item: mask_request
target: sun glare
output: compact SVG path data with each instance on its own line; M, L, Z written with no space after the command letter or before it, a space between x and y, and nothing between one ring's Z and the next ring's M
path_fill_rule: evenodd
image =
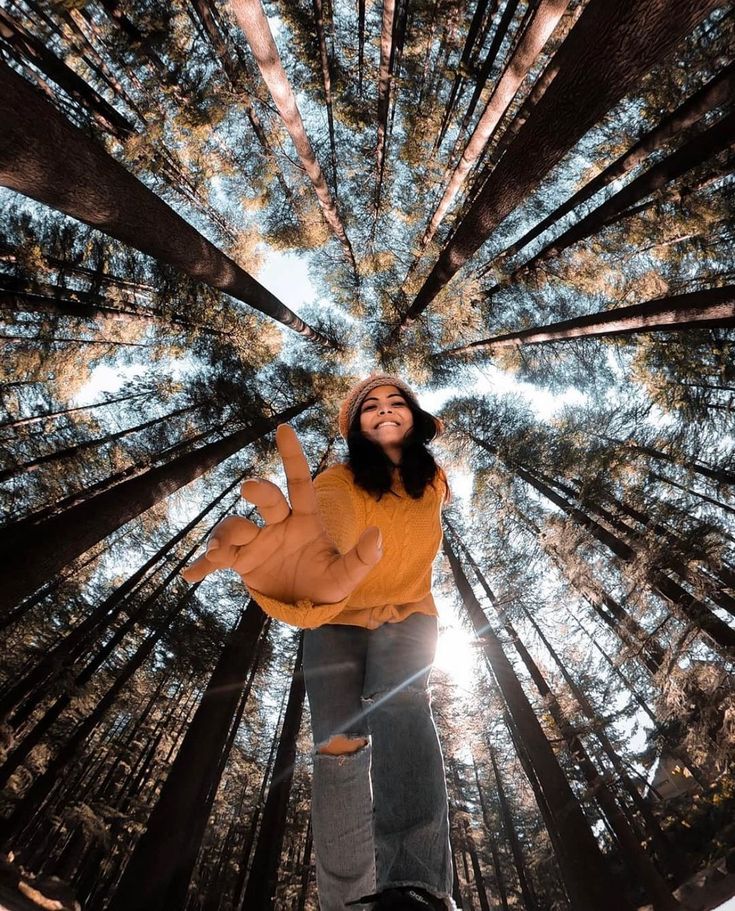
M475 637L465 629L452 623L441 624L434 667L447 674L458 687L465 689L470 689L473 681L477 675Z

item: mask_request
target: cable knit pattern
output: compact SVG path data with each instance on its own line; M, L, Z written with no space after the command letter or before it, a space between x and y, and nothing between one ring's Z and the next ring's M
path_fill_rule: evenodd
M418 501L406 493L399 479L394 486L394 490L378 500L355 484L350 469L345 465L335 465L319 475L314 482L320 516L329 534L342 554L353 547L364 529L373 525L380 527L383 538L383 557L353 593L340 603L316 605L309 601L286 604L251 590L252 596L269 615L298 627L313 628L328 623L339 623L374 628L386 622L399 622L414 612L435 615L436 608L431 591L431 566L441 543L440 511L447 494L447 486L443 472Z

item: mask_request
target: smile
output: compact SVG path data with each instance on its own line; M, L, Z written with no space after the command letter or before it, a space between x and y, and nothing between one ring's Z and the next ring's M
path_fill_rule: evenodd
M384 421L377 424L375 429L379 429L380 427L387 426L392 426L397 427L400 425L396 422L390 421Z

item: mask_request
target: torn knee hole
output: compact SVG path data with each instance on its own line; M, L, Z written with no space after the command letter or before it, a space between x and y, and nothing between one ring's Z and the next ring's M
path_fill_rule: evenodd
M367 738L363 737L350 737L346 735L336 735L328 741L317 748L317 753L328 755L343 755L356 752L367 745Z

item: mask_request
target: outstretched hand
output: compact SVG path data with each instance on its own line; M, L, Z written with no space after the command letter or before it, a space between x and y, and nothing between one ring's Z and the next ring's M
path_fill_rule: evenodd
M285 471L290 503L276 485L266 480L247 480L242 486L240 495L257 507L265 523L263 528L242 517L227 517L215 526L208 542L206 553L183 571L181 576L189 582L199 581L218 569L234 569L251 589L286 603L307 599L315 603L337 603L354 590L382 556L381 534L377 527L368 527L351 550L342 555L326 533L318 514L316 497L307 462L296 433L288 424L277 427L276 442Z

